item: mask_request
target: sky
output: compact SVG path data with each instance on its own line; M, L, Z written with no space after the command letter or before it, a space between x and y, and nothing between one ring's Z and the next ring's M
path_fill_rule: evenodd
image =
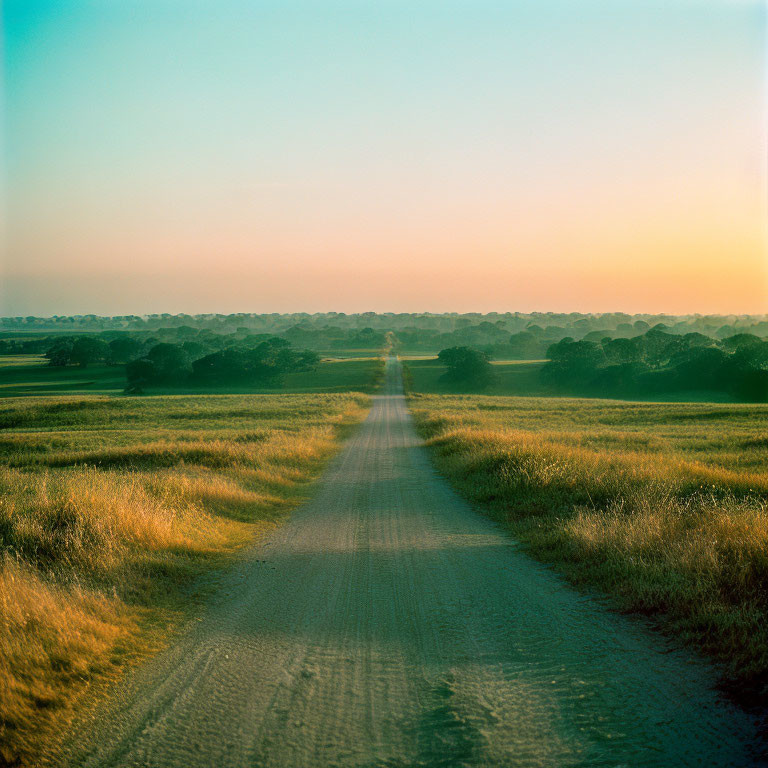
M768 260L766 244L766 8L759 0L357 0L2 0L2 182L4 247L0 265L0 315L320 311L604 311L743 314L768 312Z

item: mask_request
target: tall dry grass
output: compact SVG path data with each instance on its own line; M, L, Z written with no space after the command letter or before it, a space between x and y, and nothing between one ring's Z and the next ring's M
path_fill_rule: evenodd
M363 395L208 396L141 398L20 399L3 403L0 419L6 426L0 447L0 765L40 765L54 755L57 739L84 697L103 688L136 659L158 647L166 633L190 611L190 586L203 570L223 565L226 554L273 527L306 495L308 484L336 449L345 430L363 417L369 400Z
M744 696L768 697L768 445L759 438L768 422L768 409L761 407L626 403L518 398L416 396L411 401L414 415L441 469L464 495L491 511L537 556L557 566L574 581L597 588L612 596L622 608L657 616L667 628L698 646L721 664L725 678Z

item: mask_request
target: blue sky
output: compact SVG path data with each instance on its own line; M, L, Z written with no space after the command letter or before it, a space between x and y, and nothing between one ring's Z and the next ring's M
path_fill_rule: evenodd
M761 3L725 1L543 0L536 2L307 2L7 0L3 5L7 232L2 313L407 309L605 309L684 311L766 311L763 147L765 136L765 10Z

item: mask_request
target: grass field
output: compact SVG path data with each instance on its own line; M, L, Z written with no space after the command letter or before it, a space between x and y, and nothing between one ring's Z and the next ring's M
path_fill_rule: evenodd
M555 390L540 380L540 371L546 360L501 360L492 362L494 374L492 381L482 388L473 387L465 383L458 385L440 379L447 369L432 355L403 356L407 387L415 392L437 394L475 394L513 396L560 396L563 392ZM691 391L677 391L659 394L651 393L638 399L647 402L714 402L731 403L737 401L733 396L725 392L717 392L709 390L693 390Z
M83 369L77 366L49 367L44 357L30 355L0 355L0 397L64 394L90 394L113 395L121 394L126 386L124 366L93 365ZM324 358L315 371L287 374L279 386L267 389L250 386L180 386L147 389L149 394L214 392L255 393L347 392L351 391L372 392L381 378L381 362L376 354L351 358L335 357Z
M548 394L547 388L539 381L539 372L544 361L497 361L493 363L494 377L492 382L486 387L474 391L464 385L458 390L456 385L440 380L447 368L432 356L406 356L400 357L404 362L407 387L417 392L441 394L454 394L459 391L466 393L500 395L543 395Z
M660 617L667 629L697 646L722 664L725 678L743 698L754 695L765 701L768 694L768 476L768 406L754 405L634 403L602 400L414 394L410 404L420 429L432 448L438 465L460 492L504 523L536 556L557 566L573 581L610 594L621 608Z
M349 392L326 394L217 395L138 397L58 397L8 398L0 403L0 542L4 554L0 566L0 764L41 764L87 693L92 698L133 661L160 646L167 633L193 610L196 576L225 563L227 555L277 524L308 493L308 485L335 451L344 430L361 419L368 406L368 396ZM322 385L337 387L339 381L327 376Z

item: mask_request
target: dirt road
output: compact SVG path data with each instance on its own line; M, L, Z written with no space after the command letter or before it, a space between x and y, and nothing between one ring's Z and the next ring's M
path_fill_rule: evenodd
M327 472L313 501L298 510L287 524L221 580L210 610L181 640L131 677L110 704L74 740L65 765L104 766L238 766L365 767L456 766L753 766L747 750L755 735L747 719L712 692L713 676L706 666L669 647L641 623L606 611L520 552L512 540L462 502L432 470L425 450L415 433L401 392L399 363L388 360L385 393L375 399L371 413Z

